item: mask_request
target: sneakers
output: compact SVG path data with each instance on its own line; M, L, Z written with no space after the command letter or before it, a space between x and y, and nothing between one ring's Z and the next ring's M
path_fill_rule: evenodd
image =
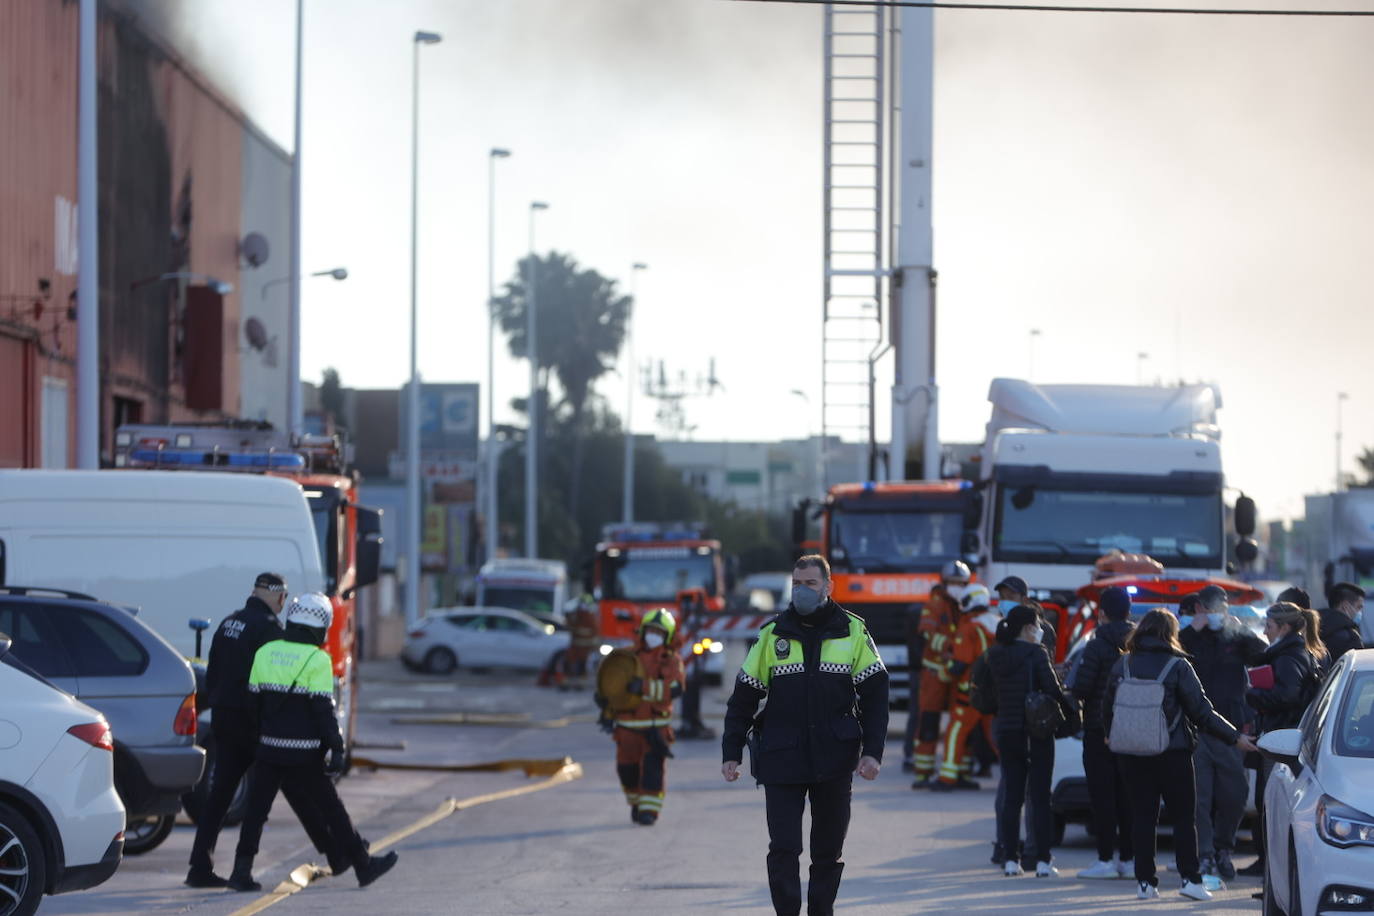
M1021 876L1025 873L1018 861L1009 859L1004 863L1004 876L1009 877Z
M1077 877L1081 879L1117 879L1121 874L1118 861L1113 860L1099 860L1094 864L1077 872Z
M1199 901L1212 899L1213 895L1202 883L1195 883L1185 879L1182 884L1180 891L1180 895Z
M1058 869L1051 864L1053 863L1046 861L1037 862L1036 873L1036 877L1040 878L1053 877L1057 877L1059 873Z
M1237 874L1237 871L1232 861L1231 850L1227 849L1219 849L1216 854L1215 861L1216 874L1222 879L1226 881L1234 880Z
M368 886L394 867L398 858L397 852L393 850L382 856L370 856L366 862L354 867L360 888Z
M1148 882L1142 881L1138 883L1137 899L1141 900L1156 899L1159 897L1158 888Z
M1133 877L1134 871L1134 866L1133 859L1128 859L1116 862L1117 874L1119 878L1123 878Z

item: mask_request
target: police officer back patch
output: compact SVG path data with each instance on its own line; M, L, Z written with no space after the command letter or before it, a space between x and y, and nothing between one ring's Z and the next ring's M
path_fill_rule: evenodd
M787 658L790 652L790 643L788 639L780 637L775 640L775 656L780 659Z

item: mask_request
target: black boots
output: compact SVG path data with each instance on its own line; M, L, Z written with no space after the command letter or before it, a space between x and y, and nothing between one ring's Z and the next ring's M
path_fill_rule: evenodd
M360 887L366 887L374 882L393 867L398 859L398 853L393 850L382 856L370 856L366 859L355 863L355 871Z
M226 883L227 887L232 890L242 892L254 892L262 890L262 885L253 879L252 874L253 858L236 857L233 870Z
M223 888L228 886L228 880L216 874L212 870L203 872L191 869L188 873L184 883L188 887L205 889L212 888Z

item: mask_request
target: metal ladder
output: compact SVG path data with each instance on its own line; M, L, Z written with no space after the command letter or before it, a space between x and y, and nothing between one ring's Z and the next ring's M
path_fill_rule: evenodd
M884 249L887 207L884 197L887 142L887 10L881 6L837 7L827 4L824 14L824 154L822 444L829 444L833 438L867 440L871 435L874 406L870 378L871 364L883 347ZM848 468L841 475L850 480Z

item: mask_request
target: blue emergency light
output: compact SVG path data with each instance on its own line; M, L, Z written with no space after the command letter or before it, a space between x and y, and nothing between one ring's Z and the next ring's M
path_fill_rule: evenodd
M137 448L130 451L131 461L154 466L177 467L222 467L233 470L302 470L305 466L305 458L299 454L280 452L260 452L229 453L207 450Z

